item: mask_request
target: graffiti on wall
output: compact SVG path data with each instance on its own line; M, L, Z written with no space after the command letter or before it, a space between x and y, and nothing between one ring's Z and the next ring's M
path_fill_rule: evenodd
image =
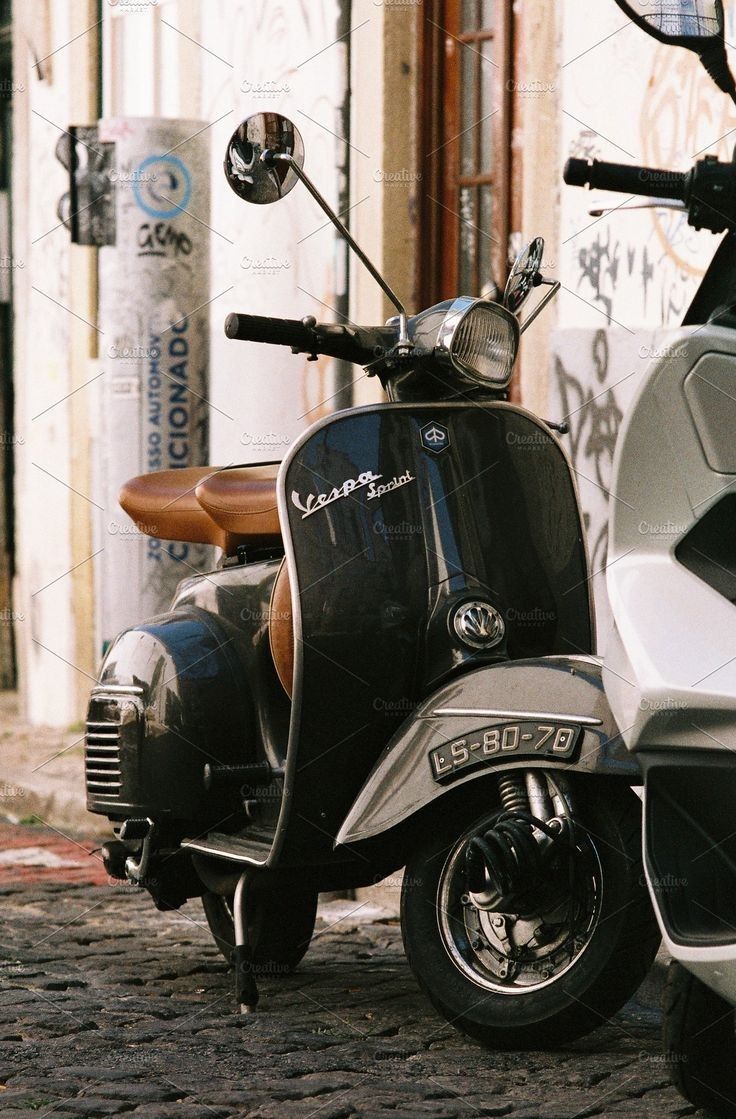
M597 487L604 501L610 484L612 459L623 413L616 395L615 385L606 387L609 363L609 343L607 330L599 329L593 333L584 375L572 370L558 353L555 357L554 373L561 411L569 426L568 449L575 464L582 464L588 480ZM608 537L607 519L592 521L589 507L584 514L590 562L593 570L599 570L605 562Z
M611 615L604 588L609 516L617 495L610 495L613 455L624 415L663 336L657 333L680 325L718 242L714 236L690 228L685 211L662 207L630 210L643 200L624 195L564 193L564 283L579 299L563 303L560 331L555 335L550 407L554 415L567 415L570 428L568 445L576 472L584 511L591 570L599 573L593 581L603 646ZM662 46L640 48L632 41L633 55L622 50L613 71L626 78L614 113L608 96L600 96L591 85L569 83L573 95L580 90L579 116L566 135L566 154L579 158L615 161L662 169L685 170L708 153L730 161L735 141L731 106L690 53ZM613 209L599 217L594 212L599 206ZM732 41L736 27L731 26L726 37Z
M634 291L641 320L672 327L681 321L714 247L710 236L690 228L684 211L656 208L640 212L643 218L625 212L591 224L587 231L581 214L582 233L568 238L573 244L575 290L612 320L625 318ZM687 169L707 152L723 160L731 160L734 142L730 101L716 91L710 79L688 53L659 45L653 57L652 72L657 78L647 83L639 107L639 143L635 161L645 166L663 169ZM569 155L589 159L624 159L621 151L612 154L606 142L597 132L585 127L570 139ZM632 205L624 197L606 204ZM651 192L656 197L656 183Z
M592 584L598 618L599 650L604 651L611 620L605 583L610 505L619 499L612 489L612 472L615 449L622 423L633 398L646 376L652 360L666 353L672 332L645 330L632 335L621 329L582 329L559 331L554 338L554 358L550 408L555 417L565 417L570 429L563 442L572 460L581 501Z

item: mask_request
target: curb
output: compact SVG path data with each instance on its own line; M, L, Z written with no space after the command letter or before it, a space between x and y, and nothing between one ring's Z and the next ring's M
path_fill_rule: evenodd
M44 785L25 781L21 785L17 780L11 781L0 772L0 789L19 789L16 796L0 796L0 816L13 824L42 824L66 834L81 835L91 838L103 838L112 836L111 828L106 818L88 813L84 803L69 798L61 792Z

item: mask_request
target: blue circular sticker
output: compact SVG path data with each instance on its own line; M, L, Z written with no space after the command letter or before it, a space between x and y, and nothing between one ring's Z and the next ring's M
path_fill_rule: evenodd
M152 155L143 160L136 170L133 185L134 196L139 207L150 217L162 219L172 218L183 211L191 198L192 185L190 172L186 166L179 158L169 155Z

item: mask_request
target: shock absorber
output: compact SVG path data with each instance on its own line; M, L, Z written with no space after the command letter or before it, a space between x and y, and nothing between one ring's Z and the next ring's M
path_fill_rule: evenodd
M514 773L499 776L498 783L500 800L506 812L524 811L528 812L530 807L526 789L524 774Z
M493 827L483 834L472 837L466 846L466 870L469 893L475 906L488 910L512 908L521 896L528 894L543 881L550 857L565 833L565 822L556 818L549 821L532 814L530 807L530 792L533 796L535 810L549 803L544 775L529 775L522 771L500 775L498 786L502 810Z

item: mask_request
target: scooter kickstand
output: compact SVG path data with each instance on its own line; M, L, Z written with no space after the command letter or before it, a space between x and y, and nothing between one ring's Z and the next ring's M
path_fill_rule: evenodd
M242 1014L254 1013L260 998L253 968L253 953L247 937L247 924L246 913L252 881L251 871L244 871L239 880L235 892L233 906L236 944L231 955L231 961L235 969L236 985L236 995Z

